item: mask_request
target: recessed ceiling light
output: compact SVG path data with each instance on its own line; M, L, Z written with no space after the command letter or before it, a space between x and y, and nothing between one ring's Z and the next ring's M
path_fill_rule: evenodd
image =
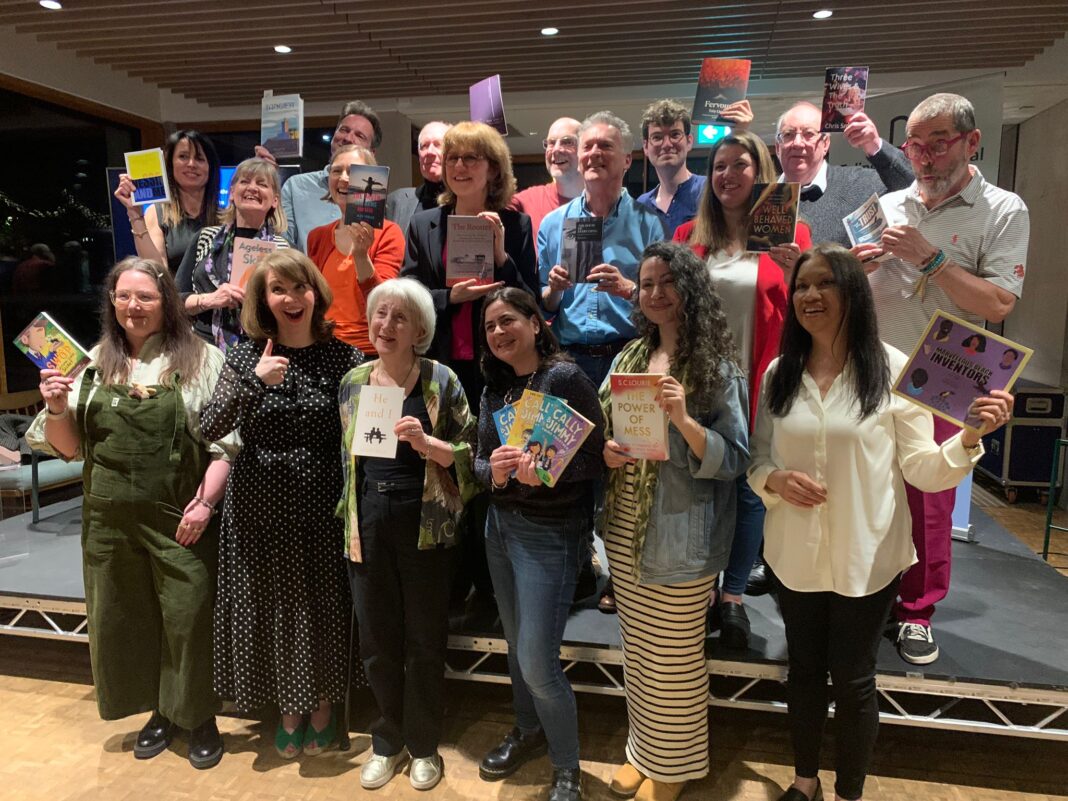
M813 17L820 20L829 18L833 15L833 11L829 9L822 9L813 13Z
M273 47L275 52L281 54L288 54L292 52L292 48L286 45L277 45Z
M555 27L546 27L541 29L541 34L544 36L554 36L559 33L559 29Z
M45 9L54 10L62 10L62 4L57 0L39 0L39 5Z

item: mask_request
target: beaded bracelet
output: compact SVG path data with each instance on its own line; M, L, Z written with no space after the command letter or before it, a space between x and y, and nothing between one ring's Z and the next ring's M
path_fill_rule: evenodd
M935 255L924 265L920 269L921 274L931 276L941 268L946 263L947 258L943 250L939 249Z

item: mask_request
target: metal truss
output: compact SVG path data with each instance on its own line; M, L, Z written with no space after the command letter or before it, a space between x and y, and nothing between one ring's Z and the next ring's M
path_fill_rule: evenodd
M0 634L83 642L88 643L86 610L84 602L59 600L7 595L0 595Z

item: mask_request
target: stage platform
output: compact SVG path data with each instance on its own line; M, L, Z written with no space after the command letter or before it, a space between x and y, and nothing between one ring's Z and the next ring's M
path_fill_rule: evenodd
M1068 578L1062 577L974 504L971 515L976 541L953 543L953 586L934 619L942 657L932 665L920 668L901 661L889 638L879 647L878 678L882 721L889 723L1068 741ZM32 524L29 513L0 522L0 634L86 641L80 550L80 498L44 507L39 524ZM708 641L708 662L711 678L711 706L785 712L785 635L773 595L746 600L753 631L750 650L742 652L721 648L715 636ZM622 694L622 655L616 618L597 612L592 598L587 606L573 611L566 629L562 658L576 691ZM447 675L454 679L507 683L506 647L494 609L473 609L453 620Z

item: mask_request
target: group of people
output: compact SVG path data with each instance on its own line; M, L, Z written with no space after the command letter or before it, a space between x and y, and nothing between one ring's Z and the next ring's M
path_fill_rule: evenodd
M543 146L552 183L517 192L506 141L480 122L430 123L418 135L421 186L392 193L384 228L342 223L351 164L372 164L383 133L376 114L362 102L343 107L325 170L293 177L283 187L266 150L237 166L227 208L215 217L217 162L209 140L193 131L176 132L166 147L174 200L141 213L124 178L115 195L128 204L138 255L119 262L107 277L103 333L87 370L73 378L42 369L43 410L28 435L35 446L86 462L83 542L91 653L101 715L107 720L150 711L133 751L144 759L165 750L176 728L190 730L190 762L213 766L224 751L214 719L221 697L245 712L278 707L275 747L282 758L321 753L338 734L336 708L348 686L350 602L354 605L363 673L380 710L360 782L368 790L386 785L408 763L411 786L428 790L439 782L448 599L456 568L484 559L507 642L515 725L479 764L483 780L500 780L547 751L553 768L549 801L582 798L576 700L559 658L564 627L595 531L604 539L622 638L629 728L624 762L611 782L613 793L646 801L672 801L709 767L708 680L703 647L709 618L727 647L747 647L750 633L742 594L766 569L778 593L789 649L789 714L797 774L782 801L820 800L819 745L830 698L836 703L836 799L860 799L876 735L875 655L892 609L901 656L920 665L938 658L929 618L948 588L952 490L983 453L978 433L954 428L888 391L936 307L974 321L1004 319L1022 290L1028 231L1027 208L968 164L981 138L966 98L938 93L913 109L901 149L885 143L864 113L852 115L843 135L876 169L829 167L818 107L799 102L780 117L775 138L781 177L763 140L746 131L753 117L746 100L727 108L735 130L712 147L704 177L686 168L694 142L688 110L670 99L653 103L642 116L642 148L660 183L636 200L622 186L635 143L628 123L608 111L552 122ZM528 390L556 396L596 425L553 487L538 478L540 454L502 443L492 415ZM634 459L612 435L611 373L656 373L657 401L669 420L667 460ZM745 251L753 185L794 180L803 186L796 240L759 255ZM447 218L452 214L483 217L494 229L492 282L445 283ZM373 387L402 388L394 459L351 455L360 398ZM564 220L603 218L603 262L576 284L560 264ZM880 243L849 248L841 219L876 191L890 222ZM987 433L1010 419L1012 396L992 391L971 409ZM267 250L244 285L233 279L238 240L257 240Z

